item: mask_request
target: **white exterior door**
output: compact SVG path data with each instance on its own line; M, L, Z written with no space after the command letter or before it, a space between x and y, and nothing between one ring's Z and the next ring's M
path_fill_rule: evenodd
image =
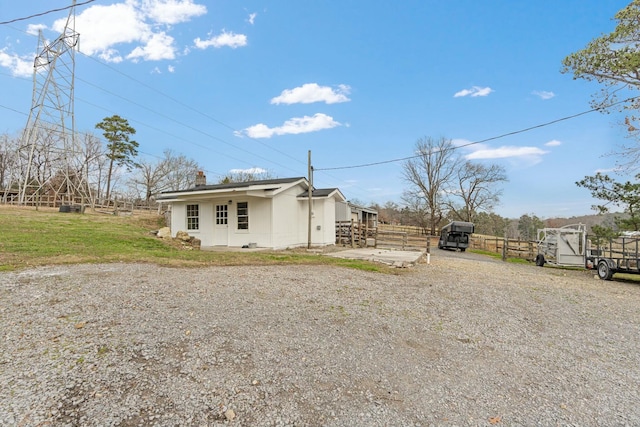
M215 215L214 238L214 246L228 246L229 241L228 230L228 205L225 204L221 205L215 205Z

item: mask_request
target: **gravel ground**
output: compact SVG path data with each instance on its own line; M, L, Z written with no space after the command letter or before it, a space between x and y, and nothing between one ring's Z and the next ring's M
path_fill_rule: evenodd
M567 426L640 426L640 284L599 281L591 273L475 260L435 254L430 262L391 275L324 266L227 267L179 269L137 264L55 266L0 274L0 426L212 426L223 425L250 426Z

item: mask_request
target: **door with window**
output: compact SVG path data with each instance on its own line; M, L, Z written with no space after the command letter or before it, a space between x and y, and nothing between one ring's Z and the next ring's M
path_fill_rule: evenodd
M214 245L219 246L228 246L228 205L226 204L215 205L215 216L214 239Z

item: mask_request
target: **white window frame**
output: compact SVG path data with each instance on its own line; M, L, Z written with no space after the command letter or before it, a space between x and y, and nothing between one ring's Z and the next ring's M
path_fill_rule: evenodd
M186 226L187 230L199 230L199 204L186 204Z
M244 202L238 202L236 205L237 223L237 227L236 225L238 231L249 231L249 211L248 202ZM241 214L241 210L245 210L243 214Z

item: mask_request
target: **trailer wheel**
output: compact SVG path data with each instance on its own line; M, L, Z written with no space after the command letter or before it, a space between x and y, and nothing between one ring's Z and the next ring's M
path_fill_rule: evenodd
M540 267L543 267L545 263L544 255L540 254L538 254L535 259L535 264Z
M597 270L599 278L603 280L611 280L613 276L613 272L609 265L609 264L606 260L602 260L598 263L598 266Z

